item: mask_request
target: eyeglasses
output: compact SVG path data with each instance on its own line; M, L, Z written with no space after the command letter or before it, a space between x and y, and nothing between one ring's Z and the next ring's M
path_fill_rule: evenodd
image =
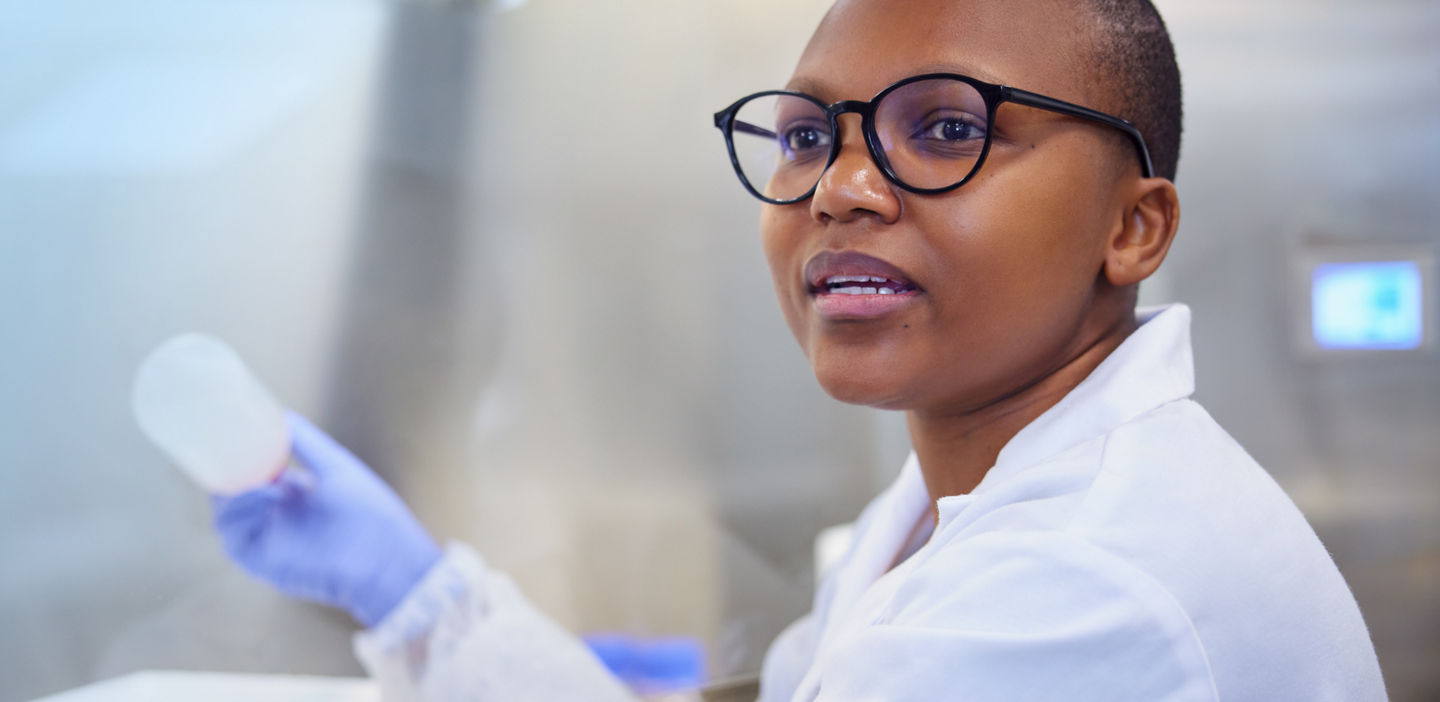
M907 191L923 194L944 193L966 184L979 170L991 148L993 120L999 104L1009 102L1085 119L1122 130L1134 143L1145 177L1153 177L1153 166L1142 135L1130 122L1088 108L1016 88L988 83L960 74L936 73L909 77L889 86L868 102L849 100L827 105L808 94L792 91L765 91L745 97L714 114L714 125L723 132L733 167L746 189L765 202L779 205L798 202L812 196L825 170L833 163L839 154L838 116L851 112L861 115L861 126L869 154L889 180Z

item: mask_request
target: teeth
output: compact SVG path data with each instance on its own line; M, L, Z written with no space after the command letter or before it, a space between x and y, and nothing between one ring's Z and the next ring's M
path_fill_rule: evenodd
M895 295L905 288L905 284L885 277L865 275L836 275L823 279L826 294L860 295Z
M851 286L840 288L833 288L828 291L829 294L856 295L893 295L897 293L894 289L886 287L872 287Z
M850 283L895 284L892 280L884 277L872 276L860 276L839 275L827 277L823 282L826 286L833 286Z

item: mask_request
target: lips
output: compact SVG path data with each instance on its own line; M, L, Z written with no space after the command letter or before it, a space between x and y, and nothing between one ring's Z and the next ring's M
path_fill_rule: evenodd
M866 320L887 316L913 303L922 290L903 270L881 259L855 252L822 252L807 262L804 270L805 280L817 314L822 318L832 320Z

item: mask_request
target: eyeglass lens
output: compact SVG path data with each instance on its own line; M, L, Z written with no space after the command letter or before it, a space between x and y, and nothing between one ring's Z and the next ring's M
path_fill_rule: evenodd
M887 93L875 108L874 127L885 164L899 181L914 189L940 189L964 181L976 168L983 153L988 130L986 102L980 93L966 82L950 79L929 79L906 84ZM818 183L828 162L835 137L823 106L814 100L791 95L761 95L746 102L736 111L731 141L744 178L755 189L772 200L792 200L803 196Z

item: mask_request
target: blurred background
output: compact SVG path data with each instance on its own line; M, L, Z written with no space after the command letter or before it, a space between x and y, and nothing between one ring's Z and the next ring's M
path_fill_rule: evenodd
M283 599L227 563L210 528L207 499L138 433L128 405L133 371L148 349L180 331L205 331L229 340L285 403L312 417L388 478L438 538L469 541L572 631L697 637L713 679L755 672L772 636L808 607L815 578L811 544L820 528L846 521L895 474L908 450L902 416L838 405L820 392L777 313L757 237L758 204L736 183L709 115L740 95L783 84L827 1L343 0L0 0L0 306L6 325L0 372L0 702L24 700L143 668L357 675L346 615ZM1440 699L1440 365L1434 351L1434 253L1440 242L1440 5L1427 0L1162 1L1186 82L1186 132L1179 176L1185 218L1169 262L1143 292L1145 302L1184 301L1193 306L1199 400L1268 468L1304 510L1356 592L1395 701ZM1335 342L1310 333L1323 315L1356 318L1318 305L1322 267L1372 260L1402 261L1421 283L1407 287L1360 268L1337 289L1370 291L1358 315L1411 315L1416 334Z

